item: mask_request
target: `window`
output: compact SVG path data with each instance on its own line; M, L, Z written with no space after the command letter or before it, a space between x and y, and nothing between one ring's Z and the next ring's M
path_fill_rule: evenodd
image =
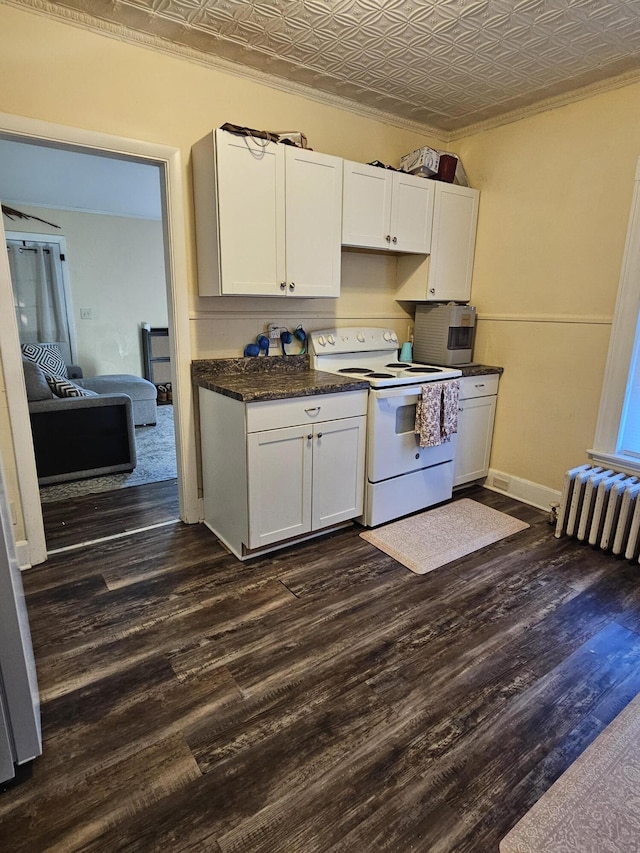
M637 163L633 197L619 287L611 333L609 349L594 443L594 448L588 451L594 462L636 474L640 472L640 158Z
M7 232L7 247L20 343L33 343L48 342L57 344L67 364L76 361L76 350L72 308L64 261L65 255L65 239L60 237L25 233Z
M617 452L623 456L632 459L637 459L640 465L640 333L640 321L637 326L632 356L628 375L625 399L622 411L617 447Z

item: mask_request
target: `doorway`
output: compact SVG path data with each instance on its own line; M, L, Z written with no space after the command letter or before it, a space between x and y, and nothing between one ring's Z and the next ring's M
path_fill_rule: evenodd
M198 522L200 515L195 466L195 443L190 376L189 330L182 200L182 174L180 153L176 149L48 124L18 117L0 116L0 139L16 141L130 163L153 165L159 168L166 269L166 289L171 350L173 401L176 412L175 432L176 436L179 509L181 519L188 523ZM22 544L21 564L41 562L46 556L43 524L31 441L25 438L25 426L28 430L28 411L23 387L19 384L20 353L15 330L0 329L0 352L7 382L7 399L13 438L13 450L19 482L19 495L23 517L25 540ZM0 289L6 289L9 285L6 263L0 273Z
M159 167L0 139L0 198L10 200L11 206L5 205L5 228L18 218L25 232L6 231L6 235L20 344L54 344L67 366L69 378L82 384L93 376L144 375L144 326L167 326L166 274ZM136 467L131 471L76 478L39 487L48 540L48 504L170 480L177 494L177 479L173 410L165 394L158 393L158 405L148 411L149 422L135 421ZM64 512L59 508L67 539L76 522L78 511ZM75 405L64 399L59 414ZM67 243L56 255L56 242ZM170 374L162 382L171 383ZM35 233L46 228L48 233Z

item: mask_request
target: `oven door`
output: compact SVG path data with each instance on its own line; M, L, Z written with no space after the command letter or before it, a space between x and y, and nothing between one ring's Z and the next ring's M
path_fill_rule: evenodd
M415 425L416 404L421 392L421 386L412 385L369 390L367 468L367 477L370 482L377 482L452 460L455 456L456 436L436 447L420 448L419 438L414 429Z

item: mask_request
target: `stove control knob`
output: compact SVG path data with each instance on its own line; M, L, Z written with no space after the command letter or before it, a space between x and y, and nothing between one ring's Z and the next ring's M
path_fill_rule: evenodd
M324 337L325 336L319 336L317 340L318 344L323 347L326 346L326 341Z
M365 337L362 333L358 333L357 336L357 340L362 343L365 342Z
M391 332L387 331L383 333L383 339L388 342L392 341L392 336Z
M328 343L332 345L335 345L335 338L333 335L329 335L327 338Z

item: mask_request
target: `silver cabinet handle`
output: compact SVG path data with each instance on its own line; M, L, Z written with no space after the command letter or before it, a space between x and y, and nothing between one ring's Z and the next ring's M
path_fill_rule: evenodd
M431 294L435 294L435 288L430 288L429 291Z
M307 437L308 440L312 440L313 438L313 434L308 434Z
M394 236L392 242L395 244L397 244L398 240L396 236Z
M289 290L292 291L295 289L295 283L293 282L292 281L289 285Z
M317 434L317 438L320 439L324 433L320 432Z
M386 234L385 239L389 244L391 240L391 235L387 235Z
M321 407L319 406L315 407L304 409L305 413L310 414L319 412Z
M458 412L462 412L465 410L461 407L458 407Z
M285 290L286 288L286 283L285 281L281 281L280 284L280 288L281 290Z
M478 388L483 388L485 387L485 383L476 383L475 387Z

